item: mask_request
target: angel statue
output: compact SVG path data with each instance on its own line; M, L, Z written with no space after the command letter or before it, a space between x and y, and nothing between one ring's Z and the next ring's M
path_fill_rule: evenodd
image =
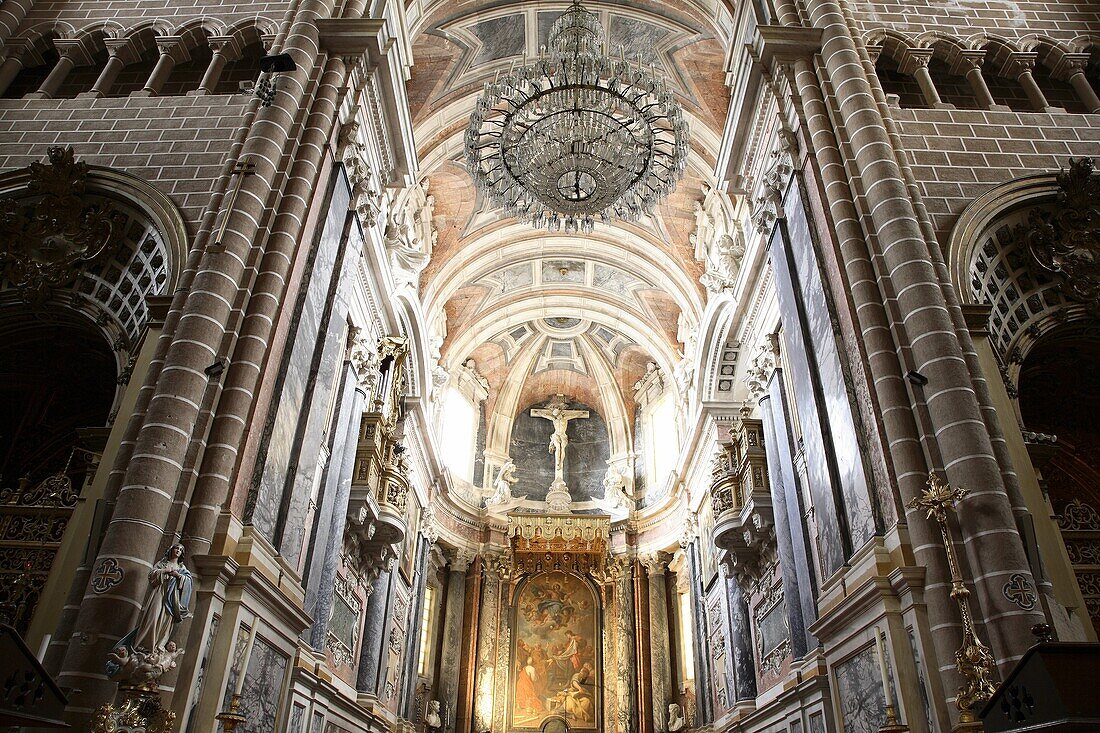
M487 502L488 506L506 503L512 500L511 488L517 481L515 474L517 467L509 457L501 467L494 484L494 492Z

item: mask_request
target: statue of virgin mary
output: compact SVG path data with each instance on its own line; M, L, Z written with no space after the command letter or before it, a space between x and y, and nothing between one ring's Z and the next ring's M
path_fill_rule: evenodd
M184 620L190 613L190 604L193 591L193 576L183 562L184 548L182 544L174 544L167 549L161 559L152 568L149 575L149 584L136 628L120 640L118 646L126 646L133 650L139 649L147 652L162 651L170 639L174 626Z

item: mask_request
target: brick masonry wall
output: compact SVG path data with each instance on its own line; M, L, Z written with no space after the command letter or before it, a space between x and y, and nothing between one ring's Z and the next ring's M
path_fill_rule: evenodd
M92 164L116 168L148 181L170 197L182 211L191 234L195 231L240 125L248 94L181 97L50 100L0 100L0 172L24 167L36 160L44 160L48 145L73 146L79 159Z
M965 110L895 110L893 115L940 242L945 243L960 213L972 201L997 185L1030 174L1053 171L1066 165L1069 158L1100 154L1100 115L1055 114Z
M1057 40L1068 41L1082 35L1096 34L1100 28L1100 3L1048 2L1014 2L1010 0L894 0L886 2L867 0L853 0L848 4L858 27L865 32L886 27L907 34L935 32L966 38L984 33L1010 39L1017 39L1032 34L1045 34Z
M20 30L44 23L51 24L56 21L69 24L79 29L107 21L123 28L155 20L163 20L174 27L197 17L210 17L230 26L243 21L260 17L280 20L293 3L289 0L280 0L264 2L222 2L218 0L57 0L47 1L39 0L28 15Z

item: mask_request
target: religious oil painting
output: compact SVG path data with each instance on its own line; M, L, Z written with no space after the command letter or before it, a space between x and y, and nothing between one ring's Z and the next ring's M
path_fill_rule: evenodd
M565 572L551 571L534 576L520 587L515 604L515 629L512 662L512 690L511 711L513 728L538 729L549 716L563 716L571 729L596 729L600 720L599 603L593 590L579 577Z

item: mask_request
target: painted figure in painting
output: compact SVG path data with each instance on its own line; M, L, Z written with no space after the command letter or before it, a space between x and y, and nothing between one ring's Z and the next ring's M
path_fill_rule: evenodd
M521 588L516 601L516 637L512 667L513 681L512 723L515 728L539 728L548 715L559 715L567 719L571 728L595 729L598 718L597 673L598 603L594 594L583 580L567 573L554 571L535 576Z

